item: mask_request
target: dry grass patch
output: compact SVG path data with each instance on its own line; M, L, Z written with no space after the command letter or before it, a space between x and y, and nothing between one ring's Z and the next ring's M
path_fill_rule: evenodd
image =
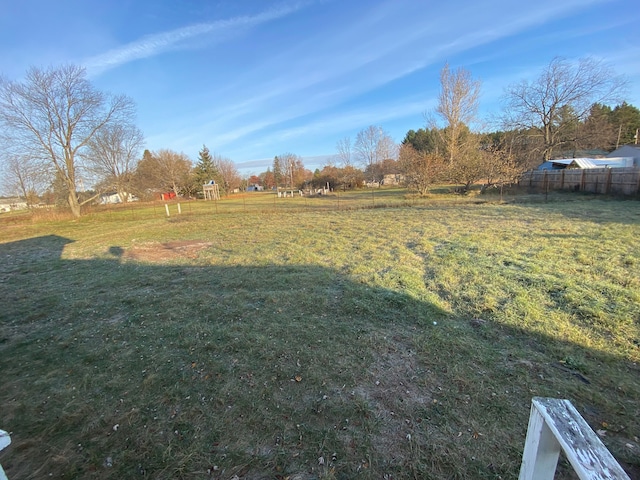
M513 478L517 476L532 395L569 398L595 429L607 430L603 440L634 478L638 476L640 420L640 285L635 267L640 264L640 216L635 202L591 201L510 205L447 203L396 208L329 211L251 210L213 215L211 205L184 207L181 220L157 218L152 210L102 212L73 223L11 225L0 248L0 294L4 301L0 316L0 428L11 430L14 443L0 458L10 478L131 478L331 478ZM564 464L557 478L573 478Z

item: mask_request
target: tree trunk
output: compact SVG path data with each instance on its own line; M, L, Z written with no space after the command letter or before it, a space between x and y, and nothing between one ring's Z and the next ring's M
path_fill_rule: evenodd
M70 209L72 213L75 218L79 218L81 215L81 209L75 190L70 188L69 191L68 201L69 203Z

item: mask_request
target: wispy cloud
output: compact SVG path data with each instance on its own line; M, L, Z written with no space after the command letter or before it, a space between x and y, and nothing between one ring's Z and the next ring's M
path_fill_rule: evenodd
M135 60L151 57L173 49L186 47L188 41L194 38L219 34L245 28L251 28L289 15L303 8L313 2L307 1L302 1L294 3L281 5L252 16L241 16L212 22L195 24L168 31L146 36L138 40L96 56L90 58L83 62L88 71L95 74L111 69Z

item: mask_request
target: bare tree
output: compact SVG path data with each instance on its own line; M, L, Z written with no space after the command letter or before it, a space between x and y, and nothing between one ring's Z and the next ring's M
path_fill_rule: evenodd
M481 188L481 193L492 187L500 188L501 197L504 187L517 183L518 179L523 172L523 166L517 163L515 158L504 144L498 144L494 145L489 145L481 151L484 158L484 167L483 171L486 179Z
M25 198L27 205L30 207L38 202L38 196L49 182L51 177L47 172L42 170L38 164L28 157L16 155L9 155L5 160L3 180L3 190L12 195L18 195Z
M222 156L215 153L213 155L213 163L217 169L222 180L222 186L226 194L239 187L242 181L242 179L234 163L231 159Z
M428 194L429 188L435 183L443 180L447 167L445 159L440 155L436 153L429 153L416 150L411 144L403 144L400 149L398 162L403 173L407 187L412 190L417 191L420 196L424 196Z
M291 153L285 153L277 156L279 167L282 171L282 180L284 184L290 188L298 188L302 186L307 179L307 175L308 171L304 168L303 159L298 155Z
M541 155L544 160L551 159L554 151L572 141L572 137L567 131L573 123L563 121L563 115L569 108L577 120L583 121L588 115L593 103L604 103L618 99L626 84L622 78L615 75L611 69L604 62L590 58L579 59L577 63L556 57L549 63L538 77L532 81L524 80L508 87L505 91L505 106L504 123L508 128L528 131L530 135L541 138Z
M352 166L352 146L350 137L344 137L336 142L337 157L342 167Z
M438 99L438 104L435 111L445 123L444 129L439 129L450 166L467 153L466 140L470 138L466 134L470 125L476 120L480 91L480 81L473 79L470 72L462 67L452 71L446 63L440 74L441 89ZM432 122L432 127L436 127L435 122Z
M180 153L167 149L162 149L152 153L145 149L142 160L140 160L136 168L134 181L138 194L144 197L149 191L162 192L172 191L177 195L184 193L186 188L190 186L190 179L192 166L192 162L184 153Z
M0 80L0 123L10 137L14 145L30 158L46 160L52 164L56 172L65 183L68 194L68 202L74 217L80 217L81 205L77 192L77 182L79 178L79 155L98 131L109 124L130 121L134 112L132 100L124 96L111 96L96 90L86 78L85 69L71 65L45 70L31 67L23 82Z
M144 142L143 134L135 125L120 123L118 124L107 124L96 133L87 143L88 148L85 155L91 170L115 189L122 203L128 202L131 191L132 176L135 168L135 163Z
M373 175L371 181L379 181L382 179L377 177L377 167L383 160L390 159L395 159L397 156L397 147L390 135L379 126L370 126L365 129L358 132L354 146L355 157L364 168Z

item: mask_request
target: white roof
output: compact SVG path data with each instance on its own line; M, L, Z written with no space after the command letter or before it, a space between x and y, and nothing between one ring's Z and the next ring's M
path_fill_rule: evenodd
M622 157L598 159L582 157L584 158L558 159L550 160L550 163L565 165L575 165L580 168L586 169L593 168L604 168L608 167L613 168L628 167L633 166L633 158Z

